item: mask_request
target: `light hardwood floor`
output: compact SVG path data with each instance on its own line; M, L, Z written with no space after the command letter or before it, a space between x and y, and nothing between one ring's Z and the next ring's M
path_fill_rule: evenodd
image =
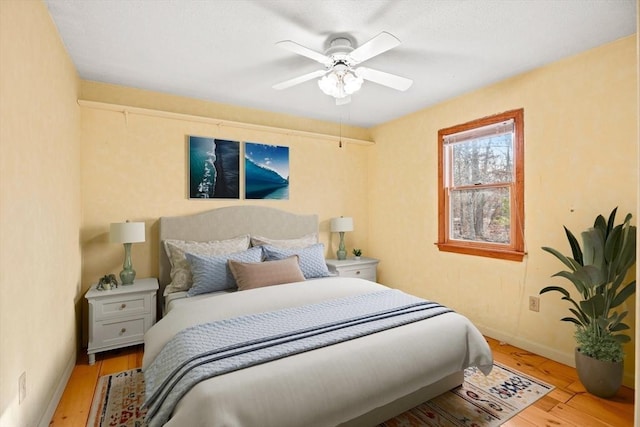
M582 427L620 427L633 426L634 400L634 390L623 387L614 398L606 400L598 398L586 392L578 379L575 369L523 350L488 338L489 343L493 351L495 361L519 370L555 386L554 390L531 406L503 425L507 427L571 426ZM50 426L71 426L85 427L95 387L100 376L140 367L142 362L143 346L137 346L126 349L97 354L95 365L89 366L86 354L79 355L78 361L52 420Z

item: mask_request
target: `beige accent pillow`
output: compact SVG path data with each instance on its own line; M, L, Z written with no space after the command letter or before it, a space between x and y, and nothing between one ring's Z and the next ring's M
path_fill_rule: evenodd
M185 253L189 253L206 256L215 256L244 251L248 249L250 241L249 234L235 238L225 240L202 242L188 241L169 239L162 241L171 266L171 273L170 271L171 282L166 288L164 293L167 294L174 292L185 291L189 290L193 283L193 280L190 266L185 257Z
M296 249L303 248L318 243L318 237L317 233L312 233L301 237L293 239L273 239L261 236L251 236L251 245L256 246L271 245L279 248L290 249Z
M287 283L303 281L305 280L304 276L298 264L298 255L293 256L280 260L255 263L245 263L232 260L228 260L228 265L232 273L240 291L262 287Z

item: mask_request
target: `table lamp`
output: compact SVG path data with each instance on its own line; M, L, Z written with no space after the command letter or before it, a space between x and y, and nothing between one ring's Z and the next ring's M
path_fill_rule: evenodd
M353 231L353 219L350 217L340 217L331 219L331 232L338 232L340 235L340 240L339 247L337 253L337 260L346 260L346 253L344 241L344 233L349 231Z
M119 275L123 285L129 285L133 284L136 274L136 273L132 266L131 255L131 244L145 241L145 222L129 222L127 219L127 222L121 223L110 223L110 241L113 243L124 243L125 255L123 265L123 269Z

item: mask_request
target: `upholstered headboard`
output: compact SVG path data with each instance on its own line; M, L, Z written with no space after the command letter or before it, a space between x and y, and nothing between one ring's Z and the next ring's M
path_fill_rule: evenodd
M299 215L273 208L258 206L230 206L185 216L161 217L159 223L159 271L160 295L162 295L166 286L170 281L170 264L162 242L166 239L190 240L198 242L228 239L243 235L257 235L275 239L288 239L300 237L311 233L318 232L318 216L314 214L310 215Z

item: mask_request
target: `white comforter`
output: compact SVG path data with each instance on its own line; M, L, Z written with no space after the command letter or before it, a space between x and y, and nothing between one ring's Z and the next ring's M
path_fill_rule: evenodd
M488 374L492 365L492 355L484 338L468 319L456 313L448 313L433 318L309 352L300 354L216 377L202 382L189 391L178 404L167 426L249 426L272 427L327 426L338 425L400 398L469 366L477 366ZM360 279L336 277L268 287L205 298L177 306L146 333L143 369L149 365L168 341L183 328L197 324L241 315L268 311L385 289L382 285Z

